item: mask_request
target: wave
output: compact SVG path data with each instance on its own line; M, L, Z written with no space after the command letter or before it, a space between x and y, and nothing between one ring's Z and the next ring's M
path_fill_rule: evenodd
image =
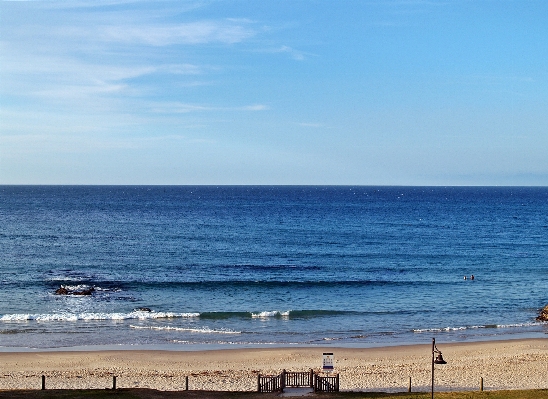
M249 312L203 312L199 314L200 319L212 319L217 320L235 318L251 318L253 313Z
M288 317L290 313L290 311L265 311L257 313L252 313L252 317L254 318L258 318L279 317Z
M91 321L111 320L148 319L181 318L199 317L199 313L185 313L163 312L134 311L127 313L64 313L42 314L6 314L0 316L0 321L78 321L82 320Z
M438 328L415 329L411 330L415 333L425 333L448 332L468 330L479 329L491 329L518 328L538 326L544 324L540 322L528 322L526 323L504 324L475 325L473 326L462 326Z
M209 333L222 334L240 334L243 332L226 329L211 329L206 327L202 328L189 328L166 326L141 326L131 325L128 327L135 329L157 330L162 331L178 331L198 333L204 333L211 334Z
M372 312L365 313L352 311L324 310L274 310L250 312L189 312L183 313L159 311L152 311L147 308L142 308L126 313L94 313L90 312L78 313L71 313L67 312L59 313L35 314L24 313L16 314L8 314L0 315L0 320L5 322L14 321L76 321L85 320L89 321L98 320L126 320L137 319L144 320L148 319L181 318L194 318L218 320L226 319L239 318L249 319L256 318L281 318L288 319L324 317L355 314L358 315L368 314Z
M195 345L219 345L250 346L250 345L254 346L258 345L262 346L266 346L273 345L278 346L282 343L274 341L220 341L222 340L210 341L206 340L200 341L178 340L170 341L176 344ZM298 345L302 345L302 342L283 342L284 346Z
M323 310L273 310L249 312L206 312L200 313L200 319L219 319L242 318L309 318L329 316L334 316L354 314L363 314L363 312L331 310Z
M118 287L114 288L102 287L101 286L86 284L79 284L75 285L65 284L61 284L60 287L72 292L73 291L82 291L92 289L99 292L101 291L110 292L118 292L122 290Z

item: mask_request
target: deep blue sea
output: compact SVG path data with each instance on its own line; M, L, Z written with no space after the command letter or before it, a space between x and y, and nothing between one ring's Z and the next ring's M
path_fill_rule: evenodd
M548 187L229 186L0 186L0 350L19 348L101 348L105 346L187 349L304 345L361 347L430 342L432 336L443 342L532 337L547 337L548 325L534 321L541 307L548 304ZM94 288L91 295L55 295L60 286L71 292Z

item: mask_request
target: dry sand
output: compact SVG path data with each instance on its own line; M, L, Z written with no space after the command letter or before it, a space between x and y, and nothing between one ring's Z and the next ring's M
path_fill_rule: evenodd
M0 389L41 389L41 375L46 375L46 388L112 388L113 375L117 376L117 386L124 388L138 387L165 390L181 390L185 388L185 377L189 376L189 389L253 391L257 390L257 374L279 374L281 370L296 371L320 370L323 352L333 352L342 390L395 392L406 391L411 376L413 391L428 391L431 383L431 344L366 349L356 348L293 348L237 349L202 351L118 351L0 352ZM534 339L450 344L439 343L438 347L447 361L447 365L436 365L435 378L436 390L477 390L482 376L485 390L548 388L548 339Z

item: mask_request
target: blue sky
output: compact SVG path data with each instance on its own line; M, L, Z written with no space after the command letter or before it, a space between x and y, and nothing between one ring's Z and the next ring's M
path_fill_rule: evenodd
M548 185L548 2L541 0L347 0L99 1L22 1L0 2L0 184L339 184L372 185Z

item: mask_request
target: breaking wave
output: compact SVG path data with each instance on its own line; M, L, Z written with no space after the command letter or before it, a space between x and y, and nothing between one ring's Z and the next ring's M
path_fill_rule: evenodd
M219 319L244 318L308 318L343 315L356 312L350 312L331 310L288 310L282 311L278 310L251 312L187 312L183 313L156 311L151 311L146 308L142 308L148 310L141 310L137 309L131 312L125 313L96 313L92 312L74 313L67 312L47 314L29 314L25 313L17 314L8 314L0 315L0 321L64 321L93 320L119 320L142 319L184 318Z
M16 314L0 315L0 321L76 321L85 320L89 321L98 320L110 320L149 319L182 318L187 318L198 317L200 313L185 313L163 312L134 311L127 313L76 313L78 314L68 313L40 314Z

